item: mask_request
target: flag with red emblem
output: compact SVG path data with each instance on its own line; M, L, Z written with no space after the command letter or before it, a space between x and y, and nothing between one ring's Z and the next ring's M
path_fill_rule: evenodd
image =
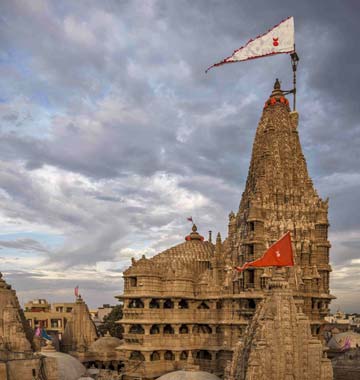
M262 257L258 259L251 262L246 262L243 266L234 268L240 272L250 267L262 267L275 266L279 267L288 266L294 266L294 262L293 255L290 232L288 232L275 243L264 253Z
M295 50L294 25L294 18L291 16L278 24L267 32L255 38L248 41L247 44L234 51L232 55L217 63L209 67L206 72L213 67L219 66L224 64L264 57L266 56L285 53L293 53Z

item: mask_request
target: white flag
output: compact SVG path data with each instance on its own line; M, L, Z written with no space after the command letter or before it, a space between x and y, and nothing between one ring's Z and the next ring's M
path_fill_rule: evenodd
M230 63L263 57L276 54L287 53L292 53L295 51L294 28L294 18L291 16L280 23L264 34L250 41L244 46L234 51L232 55L224 59L224 60L209 67L206 72L213 67L225 64Z

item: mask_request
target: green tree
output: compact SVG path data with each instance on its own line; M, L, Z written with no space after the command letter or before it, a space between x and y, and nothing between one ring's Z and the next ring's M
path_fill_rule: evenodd
M121 305L116 305L108 315L104 317L103 323L98 326L98 330L101 335L105 335L108 331L111 334L109 335L122 339L123 328L120 324L116 322L122 319L123 313L123 305L119 304Z

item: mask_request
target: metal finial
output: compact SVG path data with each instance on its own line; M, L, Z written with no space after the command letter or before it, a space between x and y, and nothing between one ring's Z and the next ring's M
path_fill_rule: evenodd
M274 85L274 89L280 89L281 87L281 86L280 82L278 78L277 77Z

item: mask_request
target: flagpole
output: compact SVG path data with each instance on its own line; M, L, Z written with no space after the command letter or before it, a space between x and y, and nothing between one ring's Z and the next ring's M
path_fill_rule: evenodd
M299 61L299 58L296 52L295 47L295 43L294 46L294 52L290 54L292 67L293 73L293 91L292 89L293 97L293 111L296 111L296 77L297 65Z

